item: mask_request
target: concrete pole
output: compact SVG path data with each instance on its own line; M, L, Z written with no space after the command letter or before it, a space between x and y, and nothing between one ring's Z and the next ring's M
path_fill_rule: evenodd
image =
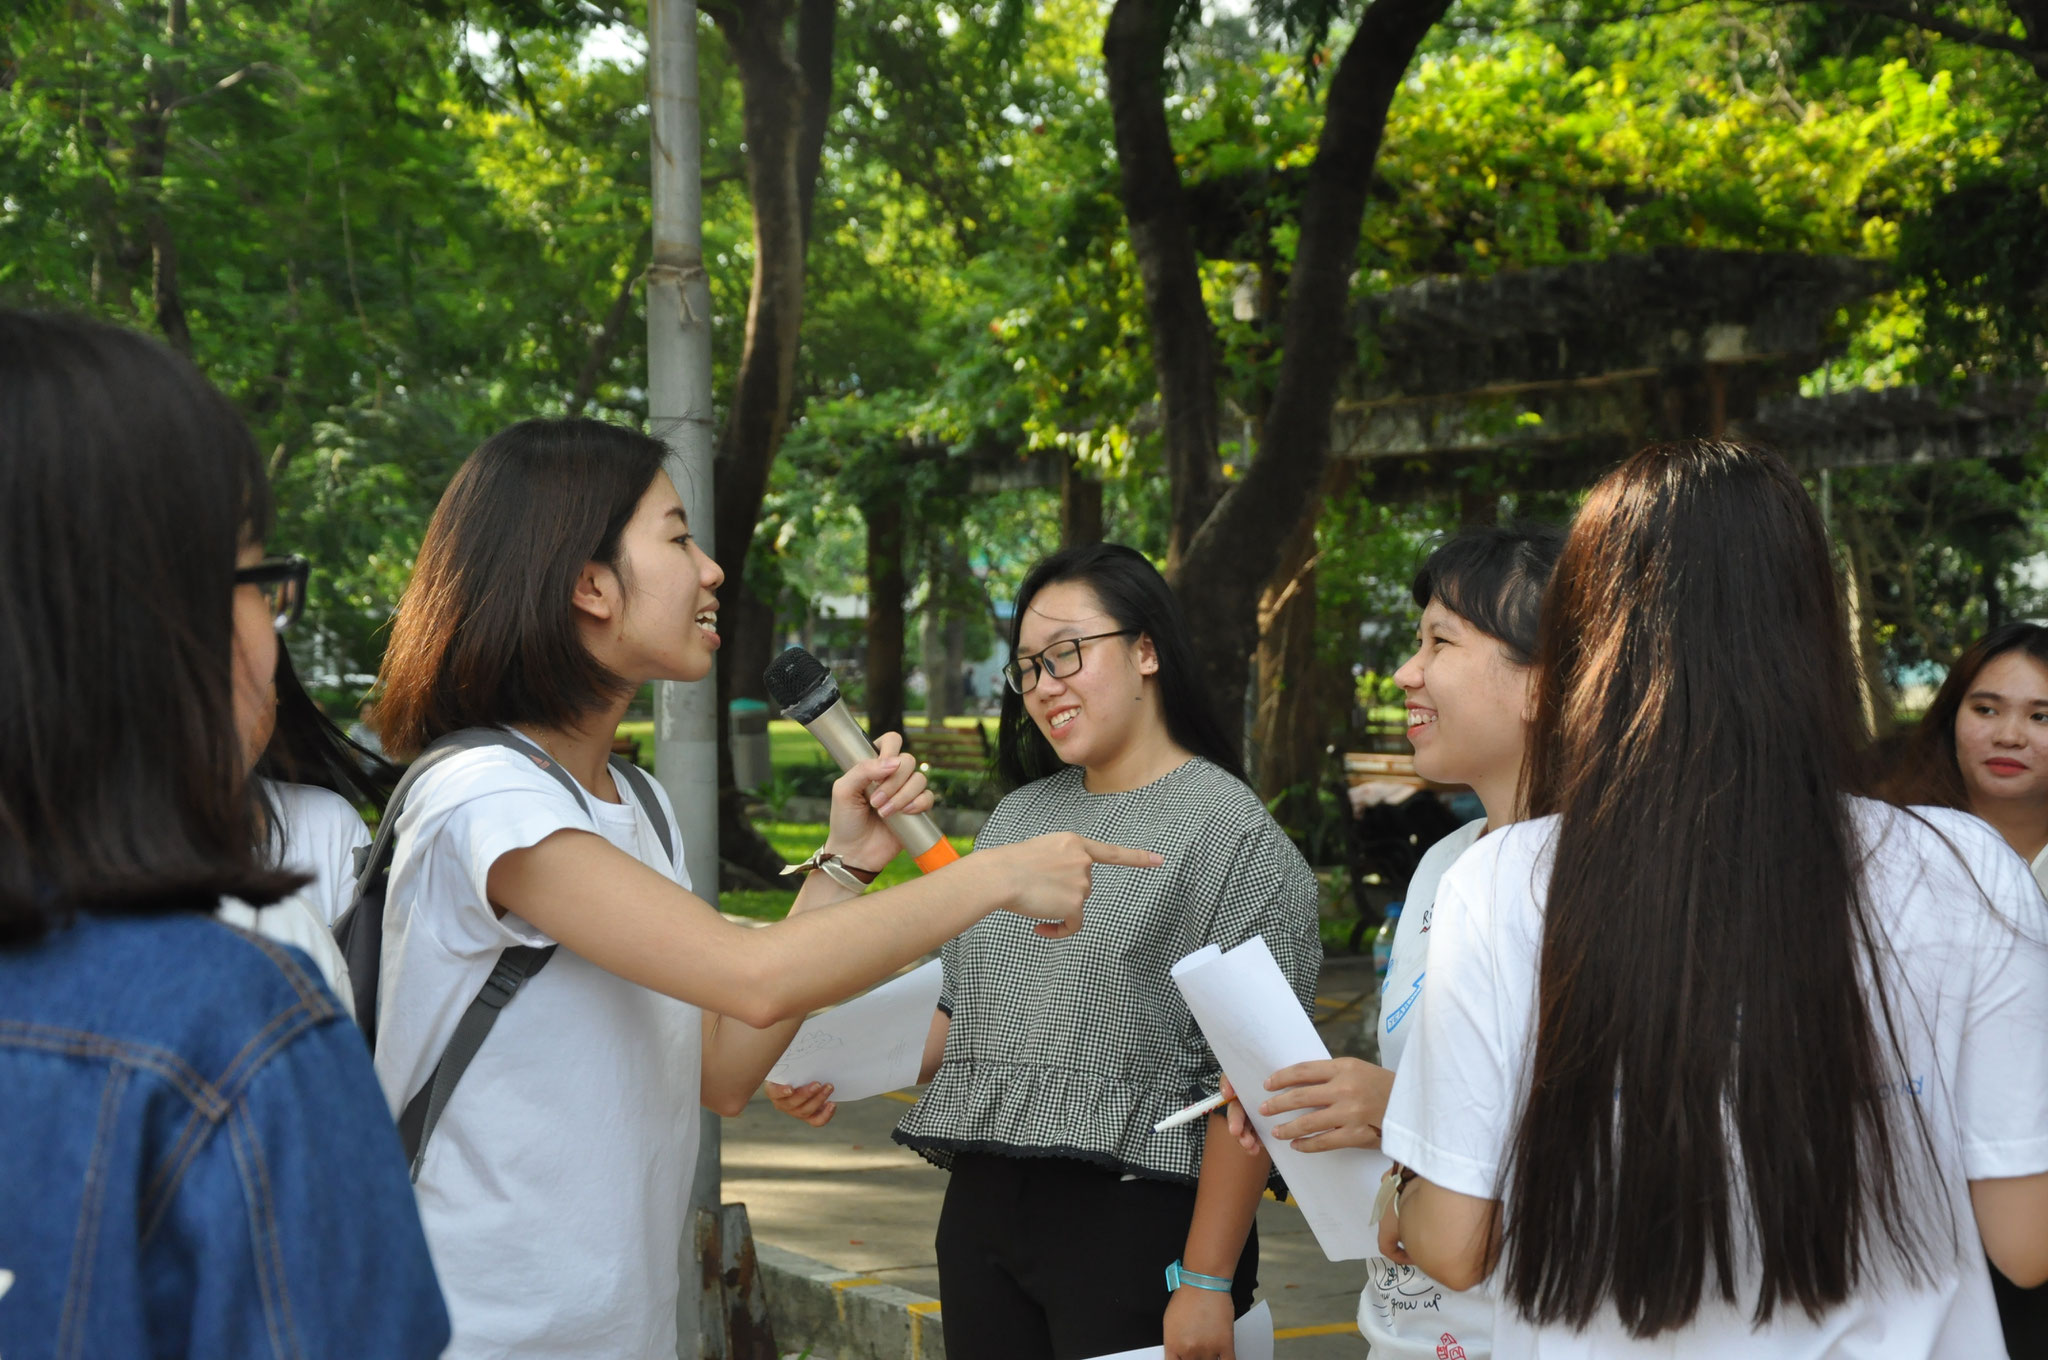
M712 394L711 303L702 256L701 139L697 57L698 8L694 0L649 0L649 96L652 137L652 258L647 277L649 427L668 447L667 469L683 501L692 532L707 553L715 557L713 478L715 421ZM686 864L694 891L715 906L718 900L717 720L714 679L689 684L661 682L656 695L656 773L673 802L682 833ZM694 1360L701 1352L703 1294L693 1212L687 1217L679 1250L678 1357ZM721 1202L719 1120L706 1111L692 1193L692 1208L716 1208Z

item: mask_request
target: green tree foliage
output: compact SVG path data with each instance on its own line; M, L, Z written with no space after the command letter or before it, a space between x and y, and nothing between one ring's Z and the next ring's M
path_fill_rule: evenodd
M571 412L644 420L645 100L633 33L643 14L542 0L142 0L124 5L17 4L0 21L0 301L95 311L183 344L245 410L270 456L284 511L275 541L317 560L304 669L339 681L374 671L388 615L447 474L476 441L515 418ZM1432 37L1395 102L1359 244L1359 296L1439 273L1481 274L1677 244L1855 253L1891 263L1898 288L1844 321L1850 350L1817 385L2040 380L2048 338L2048 84L2024 53L1879 17L1854 5L1702 5L1628 18L1512 0L1467 0ZM884 0L843 10L813 228L795 416L747 569L790 622L821 596L860 593L862 497L887 492L917 506L914 600L1004 599L1031 558L1057 543L1056 496L1045 490L976 494L974 478L1046 454L1105 478L1107 533L1164 556L1167 514L1146 310L1118 191L1098 0ZM1292 4L1181 11L1167 113L1202 255L1204 300L1221 339L1225 479L1250 456L1275 376L1277 289L1294 257L1302 176L1320 132L1330 53L1344 49L1357 6ZM1994 606L2019 610L2043 494L2032 455L1992 470L1843 474L1832 486L1840 527L1865 526L1890 664L1940 658ZM1402 611L1406 571L1424 535L1455 516L1447 505L1384 506L1366 485L1329 506L1318 531L1327 648L1358 647L1358 625ZM710 23L701 31L707 257L716 314L716 390L728 393L741 345L752 251L738 80ZM1983 32L2033 33L1995 8L1939 13Z

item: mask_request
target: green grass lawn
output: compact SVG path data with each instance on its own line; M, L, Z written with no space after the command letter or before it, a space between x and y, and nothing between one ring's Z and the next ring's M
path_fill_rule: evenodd
M830 767L831 759L813 737L797 722L775 718L769 724L770 763L777 773L800 766ZM620 724L617 735L634 739L640 748L640 764L653 769L654 734L652 721L630 721ZM995 718L960 717L947 720L947 727L968 728L978 722L984 726L991 741L995 738ZM921 715L907 719L907 726L916 729L926 725Z
M823 824L779 821L756 822L757 827L785 862L794 863L807 858L824 843L827 828ZM720 907L724 911L757 919L779 920L786 916L795 896L794 889L787 892L761 891L740 891L721 893ZM886 887L915 877L919 872L909 856L900 854L880 875L875 886ZM964 856L972 849L972 838L948 837L951 844Z

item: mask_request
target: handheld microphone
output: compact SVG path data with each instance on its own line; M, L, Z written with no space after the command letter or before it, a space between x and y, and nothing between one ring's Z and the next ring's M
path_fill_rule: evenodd
M823 664L801 647L790 647L774 659L766 670L765 685L785 717L799 722L815 737L843 771L877 756L877 751L844 704L837 684ZM927 814L898 813L885 819L922 872L931 872L960 857Z

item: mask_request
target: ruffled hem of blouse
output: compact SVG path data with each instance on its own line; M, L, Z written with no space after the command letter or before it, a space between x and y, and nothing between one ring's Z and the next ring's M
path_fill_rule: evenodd
M1180 1098L1099 1075L1043 1066L948 1062L898 1126L893 1138L946 1170L958 1153L1078 1159L1123 1174L1187 1185L1196 1184L1205 1132L1205 1120L1156 1133L1152 1124L1206 1094L1195 1088Z

